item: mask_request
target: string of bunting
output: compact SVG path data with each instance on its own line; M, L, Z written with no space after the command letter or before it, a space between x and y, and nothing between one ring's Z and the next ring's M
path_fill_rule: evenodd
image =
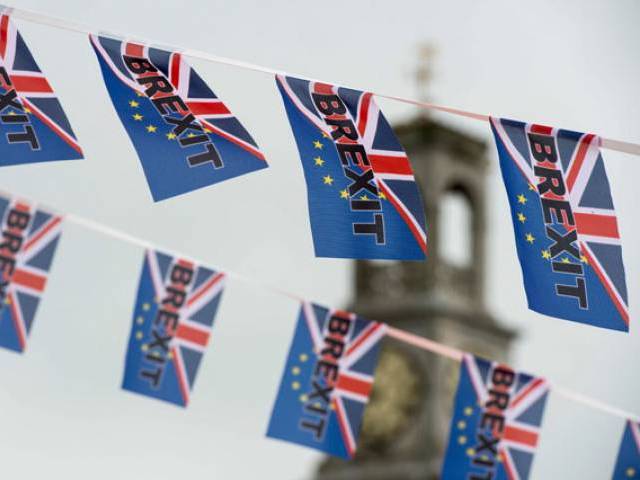
M184 58L193 57L267 73L275 78L300 156L307 187L309 215L316 257L424 261L428 247L424 207L408 156L374 99L382 97L489 123L495 139L511 214L529 309L553 317L624 332L629 330L628 299L619 230L601 147L640 156L640 145L590 134L495 117L395 96L349 88L199 51L174 47L157 48L151 43L108 34L97 34L82 25L20 9L0 7L0 125L7 134L0 141L0 166L83 159L82 148L55 93L10 17L88 34L113 106L139 157L154 202L161 201L268 167L265 155L247 129ZM460 378L454 404L451 433L441 478L528 478L540 434L550 382L350 312L320 306L268 285L261 286L296 299L300 304L298 319L266 435L310 447L347 459L355 455L362 416L372 388L381 339L387 336L460 362ZM227 277L255 281L158 248L154 244L76 215L58 215L7 194L0 197L1 239L0 250L0 347L23 352L60 238L62 219L145 248L125 366L123 389L186 407L210 336ZM627 420L613 478L633 477L640 468L640 417L555 385L554 393ZM473 448L460 439L477 438Z

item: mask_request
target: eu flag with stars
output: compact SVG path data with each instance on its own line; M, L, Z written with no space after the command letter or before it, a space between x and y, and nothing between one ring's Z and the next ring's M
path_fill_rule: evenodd
M510 204L516 242L529 308L542 314L615 330L628 331L629 318L626 281L618 225L604 163L600 150L600 140L598 136L510 120L492 118L491 123L499 155L502 173Z
M154 201L158 201L268 167L264 157L253 139L238 120L178 52L170 52L140 44L91 35L90 39L97 56L105 82L115 108L138 154Z
M3 13L3 7L0 5L0 132L0 166L16 165L48 161L81 159L83 154L65 113L53 89L35 61L24 40L7 13ZM59 56L64 59L64 53Z
M47 282L49 272L61 233L62 217L48 212L25 201L0 194L0 216L2 236L0 243L0 347L23 353Z
M612 480L630 480L640 478L640 424L629 419L626 423L617 458Z
M354 456L363 415L373 384L374 374L380 347L380 340L385 336L385 325L367 320L348 312L333 310L304 301L301 306L296 327L268 428L267 436L313 448L335 456L348 459Z
M224 284L224 275L184 259L176 258L154 250L147 250L139 283L125 365L123 389L186 407L189 401L200 364L210 338L213 324L221 297Z
M422 202L409 160L386 119L376 104L371 93L278 75L276 79L299 151L307 186L309 213L316 257L417 260L425 259L427 247L425 216Z
M465 354L461 363L460 377L455 397L448 444L441 476L442 480L472 479L513 480L528 480L537 447L548 393L548 384L544 379L517 372L507 366Z

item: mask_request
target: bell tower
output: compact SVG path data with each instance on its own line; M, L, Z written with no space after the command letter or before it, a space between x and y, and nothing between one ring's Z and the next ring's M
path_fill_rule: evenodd
M355 296L349 308L361 315L491 359L505 360L513 333L498 324L486 308L484 299L486 223L486 145L481 141L432 119L427 115L421 115L406 123L394 126L394 130L409 156L424 201L428 228L428 259L422 262L378 261L357 261L355 265ZM318 480L428 480L438 478L443 454L446 447L453 397L457 383L459 365L452 360L419 350L391 339L386 339L378 366L371 400L366 410L356 458L348 462L330 458L321 463L317 476ZM417 77L429 78L424 69Z

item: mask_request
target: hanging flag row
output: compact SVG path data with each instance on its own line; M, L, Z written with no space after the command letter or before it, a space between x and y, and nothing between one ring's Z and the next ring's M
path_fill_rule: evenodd
M368 320L353 313L301 301L297 321L267 430L266 436L306 446L347 460L355 456L364 412L374 386L374 376L382 340L389 333L386 324ZM147 248L145 252L133 312L122 385L125 390L185 407L189 404L200 365L207 348L225 286L226 274L188 259ZM458 386L453 407L450 435L441 478L528 478L539 441L550 384L545 379L516 371L505 365L463 353ZM0 216L2 220L2 241L0 245L0 346L19 352L24 351L46 283L61 232L63 217L19 199L0 196ZM619 451L614 478L632 478L640 469L640 425L629 418Z
M600 146L602 140L597 136L498 118L490 118L512 214L516 241L529 308L542 314L614 330L629 331L628 301L619 230ZM408 157L371 93L277 74L276 81L297 144L307 186L309 214L315 253L318 257L374 259L424 260L427 250L426 222L423 204ZM265 156L242 124L179 53L98 35L90 35L90 42L96 54L113 105L138 154L154 201L159 201L267 167ZM82 152L60 103L7 13L0 15L0 127L6 132L0 140L0 166L81 158Z

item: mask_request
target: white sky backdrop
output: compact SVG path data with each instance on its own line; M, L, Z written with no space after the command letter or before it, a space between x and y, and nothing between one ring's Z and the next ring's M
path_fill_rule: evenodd
M67 224L25 356L0 351L0 462L3 478L122 478L307 479L319 457L309 450L263 438L298 307L288 299L233 281L226 292L188 411L119 390L142 250ZM398 2L136 1L115 0L107 2L23 0L13 5L64 17L103 29L260 63L335 82L413 97L416 44L429 40L439 49L431 95L435 101L472 110L592 132L640 142L640 63L638 58L640 5L637 1L440 2L428 1ZM154 205L135 153L111 105L90 45L83 35L17 21L27 43L58 94L86 154L86 160L1 169L0 187L59 209L89 217L198 258L331 305L343 305L351 295L349 262L314 258L308 224L304 182L295 147L272 77L192 59L192 64L239 117L265 152L272 168ZM629 336L531 314L525 307L506 198L491 145L488 298L490 310L523 333L512 357L514 365L631 411L640 412L640 387L637 376L640 342L636 307L640 268L637 186L640 158L604 152L622 232L633 327ZM623 422L552 396L532 478L598 479L610 476ZM440 118L491 142L488 125L452 117ZM381 104L391 120L402 120L416 113L411 107L384 100Z

